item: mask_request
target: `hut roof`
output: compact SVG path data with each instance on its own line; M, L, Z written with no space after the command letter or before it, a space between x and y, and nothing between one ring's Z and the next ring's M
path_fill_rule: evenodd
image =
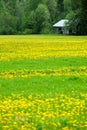
M52 26L55 27L65 27L67 22L69 22L69 20L65 19L63 19L61 20Z

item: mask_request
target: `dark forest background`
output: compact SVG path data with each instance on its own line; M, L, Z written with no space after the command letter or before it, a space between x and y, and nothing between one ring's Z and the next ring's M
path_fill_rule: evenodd
M53 33L53 24L54 24L60 20L63 19L68 19L69 21L69 26L68 28L77 35L87 35L87 0L0 0L0 34L44 34Z

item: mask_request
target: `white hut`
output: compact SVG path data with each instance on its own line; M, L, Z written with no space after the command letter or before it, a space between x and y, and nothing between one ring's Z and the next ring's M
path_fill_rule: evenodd
M66 19L63 19L61 20L55 24L53 26L55 30L55 33L62 34L69 34L69 30L65 27L68 25L66 24L70 21Z

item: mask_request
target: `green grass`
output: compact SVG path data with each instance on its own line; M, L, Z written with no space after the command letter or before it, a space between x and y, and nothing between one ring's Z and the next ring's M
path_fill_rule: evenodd
M78 71L84 72L85 70L87 73L87 57L70 57L64 56L66 57L45 57L34 59L13 59L6 61L0 61L0 73L2 76L0 79L0 105L1 103L0 110L0 130L8 130L12 129L16 130L24 128L26 130L28 129L33 130L33 126L38 130L44 130L43 128L47 128L45 130L86 130L87 128L87 111L86 113L87 107L87 78L86 74L73 76L69 75L69 76L60 75L62 76L53 76L49 74L52 73L48 70L55 70L66 67L67 68L71 68L72 73L73 72ZM16 43L18 42L21 46L20 41L25 40L34 41L35 43L35 40L40 41L38 42L45 40L49 41L53 40L54 44L59 38L60 44L63 40L67 40L65 42L69 41L68 45L69 44L73 43L73 41L84 40L83 44L87 41L87 37L65 36L46 35L42 35L38 36L35 35L31 36L11 36L0 36L0 40L4 42L4 38L6 40L7 38L8 43L12 41L17 40ZM7 74L3 72L18 72L22 74L22 70L28 70L29 74L31 71L32 73L36 71L41 71L41 73L48 73L48 75L42 76L37 76L35 75L31 77L27 78L21 78L17 77L9 78L8 73L6 79L4 75L4 79L3 77L3 73ZM0 53L11 51L11 49L9 50L5 48L4 50L4 44L1 44L2 50L0 50ZM58 124L59 122L62 126L57 126ZM65 70L65 74L69 71ZM82 67L82 70L79 70L80 67ZM35 44L37 47L36 43Z
M24 92L24 95L40 93L47 93L54 92L70 94L74 90L75 93L79 93L82 92L86 93L87 91L87 81L86 76L74 77L68 77L60 76L62 77L57 76L59 77L33 77L25 79L21 78L7 79L0 79L0 94L5 95L9 95L12 93L17 93L22 94L20 93ZM8 71L13 70L25 70L23 69L32 70L40 70L57 69L63 67L74 67L72 68L83 66L87 66L87 58L81 57L63 57L57 58L49 57L51 58L33 59L25 59L19 60L3 61L0 62L0 72ZM10 43L13 38L13 40L17 40L19 42L25 39L28 40L34 41L36 40L40 41L47 40L51 41L52 40L54 41L59 39L62 43L63 40L68 40L72 43L74 43L70 41L74 40L78 41L79 40L84 40L86 43L87 37L81 36L83 37L77 36L66 36L48 35L43 35L23 36L25 35L21 36L20 35L18 36L0 36L0 40L9 40Z
M27 79L20 78L10 79L0 79L0 94L5 95L3 96L8 96L12 94L12 93L19 94L24 94L22 95L27 96L31 94L41 94L54 93L63 94L63 93L70 96L71 95L72 95L74 91L74 96L77 95L79 95L81 93L87 93L87 77L83 76L85 77L43 77L45 78L39 77L34 77Z
M34 70L41 69L57 69L59 67L69 67L67 66L72 67L87 66L87 58L82 58L78 57L80 58L76 57L78 58L70 57L72 58L68 57L64 57L66 58L55 58L39 59L35 59L37 60L31 59L27 59L16 61L15 60L7 62L3 61L5 62L0 62L0 71L7 71L11 70L26 69Z
M52 77L34 77L23 79L23 78L5 79L0 79L0 94L5 95L3 96L8 96L12 94L12 93L21 94L21 93L27 96L30 94L36 94L45 93L43 94L52 93L62 93L71 95L74 90L74 94L78 95L78 94L82 93L86 93L87 91L87 78L86 76L74 77L76 76L70 77L71 76L67 77L61 76L56 77L50 76ZM22 70L24 69L33 70L46 69L44 70L51 69L56 69L60 67L73 67L86 66L87 64L87 59L85 58L69 58L65 57L67 58L50 58L46 59L30 60L11 61L7 62L0 62L0 71L3 72L1 71L18 70Z

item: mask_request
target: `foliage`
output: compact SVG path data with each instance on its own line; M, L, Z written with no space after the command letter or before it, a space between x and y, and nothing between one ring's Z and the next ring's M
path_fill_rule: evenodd
M3 11L0 16L0 34L16 34L16 28L17 20L16 22L17 19L14 15L14 17L10 14L7 12L5 12Z
M81 30L80 23L81 25L80 20L80 10L79 9L75 11L70 11L66 17L68 20L69 18L68 27L69 33L72 34L76 35L77 33L77 35L81 34Z
M87 8L85 0L64 0L8 0L1 0L0 3L0 34L31 34L38 33L36 34L45 33L52 33L53 28L53 24L55 23L59 20L66 18L67 17L70 21L72 21L72 26L70 23L70 26L72 30L72 32L75 32L75 34L83 34L86 35L87 33L87 28L84 29L84 26L87 27ZM80 25L79 29L77 28L78 24ZM70 14L71 12L71 16L69 17L68 17ZM80 10L78 14L78 9ZM77 24L76 21L79 21ZM81 30L81 33L80 32L79 30ZM74 26L75 24L75 28Z
M59 17L56 16L57 4L56 0L47 0L47 7L49 11L52 24L56 22L56 20L59 20L57 18Z
M86 2L87 2L86 0L79 0L81 1L77 0L78 1L73 0L71 1L72 5L72 11L69 13L67 18L70 20L69 25L69 29L71 30L72 34L81 35L87 35L87 6Z
M64 0L64 11L67 12L67 15L72 9L71 3L72 5L71 0Z
M80 0L81 2L81 20L80 18L81 22L81 31L82 33L80 34L87 35L87 0Z
M36 23L36 27L35 30L36 28L36 33L47 33L50 32L46 29L49 29L50 23L49 24L50 20L50 15L48 10L46 6L42 4L39 4L38 8L36 9L35 16Z

